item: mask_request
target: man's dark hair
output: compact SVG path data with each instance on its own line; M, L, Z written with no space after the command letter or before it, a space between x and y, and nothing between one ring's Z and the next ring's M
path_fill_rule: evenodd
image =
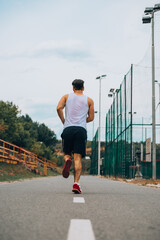
M84 81L80 79L75 79L72 83L73 86L75 90L82 90L84 86Z

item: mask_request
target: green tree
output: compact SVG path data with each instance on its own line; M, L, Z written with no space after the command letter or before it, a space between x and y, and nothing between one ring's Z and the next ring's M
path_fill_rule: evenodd
M1 131L0 129L0 134L2 139L8 141L13 142L14 144L16 137L17 139L18 131L18 124L17 126L18 120L18 114L21 112L17 109L19 108L11 102L6 102L0 101L0 123L5 130Z
M34 142L31 148L31 152L33 152L38 155L44 157L44 150L42 146L42 143L38 142Z
M4 140L12 143L16 145L24 148L37 154L47 159L51 160L55 160L54 152L54 148L57 141L55 133L44 124L40 124L36 122L35 123L27 113L24 117L24 115L21 116L18 107L11 102L6 102L0 101L0 138Z
M63 156L58 156L57 159L57 165L63 167L64 163Z
M38 127L38 141L43 142L47 147L51 147L52 151L53 149L53 148L55 145L57 141L56 136L54 132L55 131L50 130L45 124L40 124Z

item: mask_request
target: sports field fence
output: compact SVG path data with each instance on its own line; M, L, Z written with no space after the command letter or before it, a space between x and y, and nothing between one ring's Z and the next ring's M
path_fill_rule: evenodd
M106 115L105 142L105 154L103 162L102 160L101 173L105 175L126 178L134 178L136 171L136 153L138 149L141 153L140 159L141 171L144 178L152 178L152 85L151 68L138 65L131 65L131 68L125 76L118 90L114 96L112 104ZM160 178L160 84L156 84L156 156L157 178ZM92 143L91 174L97 174L98 166L98 129ZM156 73L157 81L160 74L160 69L156 68Z

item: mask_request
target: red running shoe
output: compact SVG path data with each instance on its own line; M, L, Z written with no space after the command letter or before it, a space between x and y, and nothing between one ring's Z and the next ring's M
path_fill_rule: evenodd
M72 192L74 192L76 194L81 194L82 192L82 190L81 190L79 185L78 184L74 184L73 187Z
M64 178L68 178L69 177L70 169L70 168L72 164L72 161L73 160L69 159L65 161L64 167L62 173L62 174Z

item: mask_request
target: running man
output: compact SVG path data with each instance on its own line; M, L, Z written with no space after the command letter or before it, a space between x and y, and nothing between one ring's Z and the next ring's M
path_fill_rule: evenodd
M64 161L65 161L63 170L62 174L64 178L68 178L70 172L70 168L72 164L72 153L74 157L74 183L73 187L72 192L77 193L82 193L79 183L80 178L82 169L82 165L81 160L85 155L86 150L87 132L87 123L94 120L94 103L92 99L83 94L84 88L84 81L79 79L75 79L72 83L73 89L73 93L67 94L62 97L59 102L57 108L57 112L60 119L64 126L64 128L61 137L62 137L62 141L64 156ZM63 110L65 107L65 116L64 118Z

